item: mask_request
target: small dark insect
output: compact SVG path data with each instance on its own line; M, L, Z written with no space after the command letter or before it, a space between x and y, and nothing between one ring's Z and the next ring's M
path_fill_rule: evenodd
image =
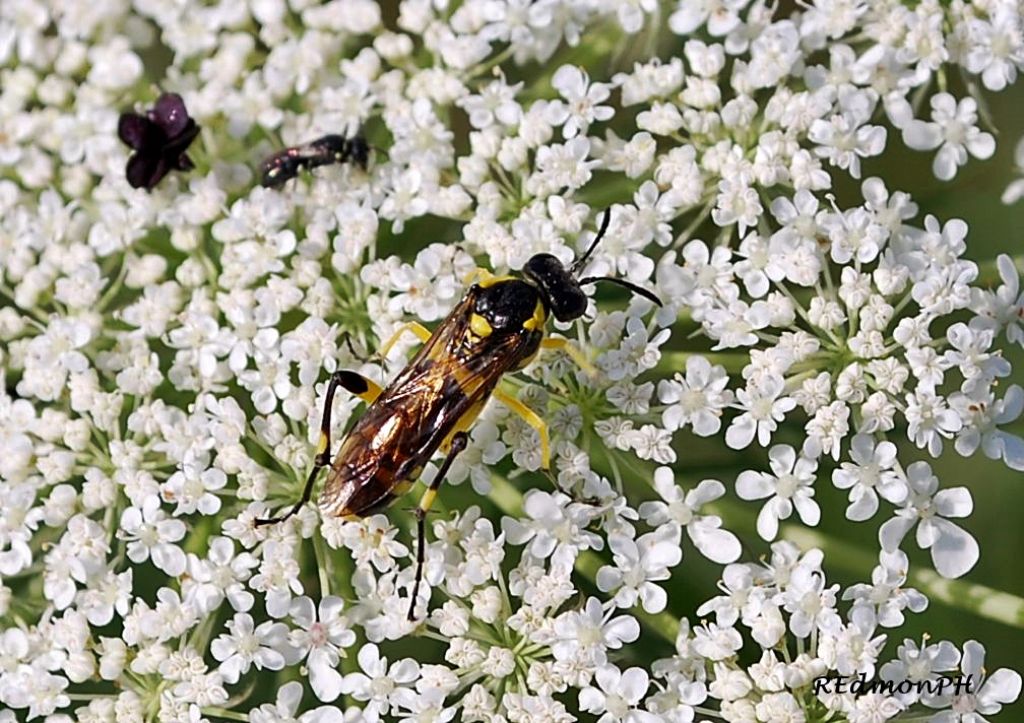
M265 187L278 187L297 176L301 168L311 169L321 166L351 161L365 170L368 161L369 147L363 137L358 135L350 138L335 134L328 134L306 144L286 148L270 156L261 164L262 178L261 184Z
M118 125L118 134L121 140L135 151L128 160L125 174L132 188L145 188L150 191L172 170L186 171L195 167L185 151L199 133L199 127L189 115L180 94L164 93L158 98L154 107L143 115L132 112L121 113Z
M364 517L384 508L409 489L436 451L446 456L416 509L418 545L416 574L407 617L414 619L425 555L425 518L454 459L467 446L469 428L492 396L539 432L542 468L550 468L550 449L547 423L520 401L496 388L502 376L529 366L542 349L562 349L587 371L593 369L580 350L563 338L548 338L545 326L550 315L565 323L585 314L588 300L580 286L601 281L616 283L661 305L655 294L618 278L577 276L609 226L610 214L606 212L601 228L588 250L568 269L552 254L536 254L525 264L521 276L494 276L482 269L464 297L432 333L416 322L406 323L381 350L384 355L403 333L411 330L425 345L385 389L354 371L340 370L332 375L327 389L318 451L301 499L283 516L255 520L258 526L287 520L310 500L318 470L330 468L318 505L325 516ZM332 398L339 386L369 403L367 411L348 432L332 462L330 447Z

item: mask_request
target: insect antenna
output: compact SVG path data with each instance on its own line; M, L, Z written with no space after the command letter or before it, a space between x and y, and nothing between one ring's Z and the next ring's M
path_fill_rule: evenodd
M597 234L589 247L584 254L577 259L569 269L570 274L574 275L581 271L596 247L604 237L610 224L611 212L610 208L605 210L604 216Z
M578 280L581 286L588 283L607 282L623 287L630 290L634 293L644 297L651 301L660 307L663 305L660 299L653 293L637 285L623 279L614 277L589 277Z
M581 286L588 283L607 282L623 287L651 301L661 308L662 301L653 293L635 284L620 278L604 276L606 277L588 277L579 279L577 283ZM593 252L605 235L610 225L611 208L605 210L599 229L594 239L584 254L577 259L569 269L570 274L575 275L584 267Z

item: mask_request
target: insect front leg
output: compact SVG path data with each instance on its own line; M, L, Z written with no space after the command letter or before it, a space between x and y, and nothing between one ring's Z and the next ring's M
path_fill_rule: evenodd
M444 461L422 498L415 512L417 523L417 562L415 578L408 614L408 620L415 621L415 608L422 578L425 555L425 519L436 498L438 490L456 456L464 450L468 443L468 434L464 431L459 431L453 435Z
M297 514L303 505L309 502L317 475L320 469L330 464L330 435L333 401L336 391L339 386L369 403L373 402L381 392L381 387L371 380L355 372L347 370L338 370L332 374L327 390L319 440L313 466L308 477L300 500L284 515L272 518L259 518L255 520L256 527L282 522Z
M590 375L596 375L596 370L586 357L581 349L566 339L559 337L547 337L541 341L541 347L545 349L551 349L563 351L585 372Z
M550 469L550 447L548 425L539 415L517 399L499 390L495 390L492 395L537 431L540 438L541 448L541 465L543 469Z
M380 353L382 358L386 358L388 353L394 345L401 337L405 332L412 332L423 342L427 341L431 338L432 334L427 328L417 322L408 322L401 325L382 347Z

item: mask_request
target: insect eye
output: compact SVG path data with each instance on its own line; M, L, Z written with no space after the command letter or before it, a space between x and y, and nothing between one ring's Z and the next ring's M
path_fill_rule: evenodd
M571 284L549 291L552 313L558 321L565 322L580 318L586 311L588 300L582 290L574 280L570 278Z

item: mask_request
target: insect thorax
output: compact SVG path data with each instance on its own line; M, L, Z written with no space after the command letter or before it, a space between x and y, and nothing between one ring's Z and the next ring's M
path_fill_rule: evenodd
M536 286L521 280L512 278L498 280L491 283L484 282L477 287L474 312L485 319L492 332L507 333L518 332L524 329L531 331L540 331L540 327L546 319L546 310Z

